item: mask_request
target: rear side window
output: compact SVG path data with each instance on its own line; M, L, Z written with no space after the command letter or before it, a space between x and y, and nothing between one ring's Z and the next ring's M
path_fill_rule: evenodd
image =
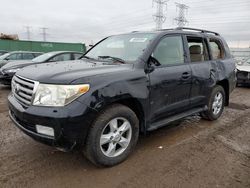
M22 58L22 54L20 53L15 53L17 54L13 54L8 57L9 60L21 60Z
M203 62L209 60L208 52L206 44L204 41L204 39L199 37L187 37L188 45L189 49L190 57L191 62Z
M225 53L220 41L219 41L215 39L209 39L209 43L211 51L211 55L213 59L213 60L224 59L225 57Z
M184 54L182 38L181 36L167 36L161 40L154 51L152 55L154 58L158 60L161 65L167 65L180 64L184 63Z

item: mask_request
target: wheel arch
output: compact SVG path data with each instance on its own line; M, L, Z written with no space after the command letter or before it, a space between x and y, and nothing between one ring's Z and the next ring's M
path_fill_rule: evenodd
M218 81L217 84L218 85L222 86L225 92L225 93L226 97L225 95L226 98L225 102L225 106L228 106L229 104L229 81L226 79L220 81Z
M145 132L146 130L145 125L146 127L145 114L144 108L142 104L138 99L130 97L126 98L122 98L114 100L111 101L102 105L103 106L99 108L98 111L102 111L103 110L109 106L113 104L120 104L129 107L136 115L139 121L140 132L146 133Z

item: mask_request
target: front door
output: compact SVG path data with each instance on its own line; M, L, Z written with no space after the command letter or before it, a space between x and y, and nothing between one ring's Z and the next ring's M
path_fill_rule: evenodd
M190 103L189 99L190 95L191 83L191 69L189 65L185 62L182 36L170 35L166 36L160 40L152 55L153 58L157 60L159 64L154 66L154 70L149 74L150 82L150 96L151 118L150 116L151 123L154 123L172 115L179 113L187 109Z

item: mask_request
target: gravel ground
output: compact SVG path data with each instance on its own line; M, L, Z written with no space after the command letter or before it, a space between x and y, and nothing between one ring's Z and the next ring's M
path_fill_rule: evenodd
M146 136L141 136L135 152L123 163L117 166L110 168L97 168L85 159L79 151L74 151L70 153L65 153L58 151L53 148L37 143L17 129L8 117L8 110L6 98L10 91L9 87L0 87L0 187L68 187L137 187L189 187L193 188L198 187L250 187L250 123L250 88L238 88L233 92L230 102L230 106L226 108L222 116L219 120L212 122L203 120L198 116L192 116L150 133Z

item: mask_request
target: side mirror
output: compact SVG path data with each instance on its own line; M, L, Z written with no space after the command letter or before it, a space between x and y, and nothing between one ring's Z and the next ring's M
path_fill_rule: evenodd
M147 62L151 65L160 66L161 64L160 63L155 57L151 56L150 55L149 62Z
M153 72L155 70L155 66L159 66L160 65L159 61L155 58L151 56L150 57L146 65L145 66L145 73L148 73L146 74Z

